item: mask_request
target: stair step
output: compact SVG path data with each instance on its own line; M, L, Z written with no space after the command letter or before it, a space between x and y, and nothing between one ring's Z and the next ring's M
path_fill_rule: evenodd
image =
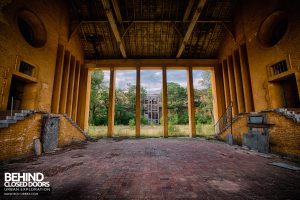
M24 120L24 116L14 116L13 119L16 120Z
M15 116L18 117L23 117L27 115L26 113L15 113Z
M7 119L5 120L0 120L0 123L8 123L9 124L18 122L16 121L18 120L11 119Z
M14 120L14 116L6 116L6 119L9 120Z
M24 113L29 114L27 113L32 113L32 111L30 110L21 110L21 113Z
M8 127L8 123L0 123L0 128L4 128Z

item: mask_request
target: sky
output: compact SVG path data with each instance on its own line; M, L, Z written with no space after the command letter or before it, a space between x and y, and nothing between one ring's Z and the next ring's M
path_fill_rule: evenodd
M146 89L149 94L159 94L161 90L162 86L162 71L160 70L141 70L141 86ZM122 89L126 90L128 88L128 84L135 85L136 85L136 71L134 70L120 70L116 71L116 88L118 89ZM187 78L186 71L184 70L167 70L167 82L174 82L179 84L184 87L188 86L187 85ZM194 88L197 89L203 89L203 86L198 83L202 80L201 76L203 71L199 70L193 70L193 76ZM106 85L109 85L109 80L110 72L106 70L104 72L104 81Z

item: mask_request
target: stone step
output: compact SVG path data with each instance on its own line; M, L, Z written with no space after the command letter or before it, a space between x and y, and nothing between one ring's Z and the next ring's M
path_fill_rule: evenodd
M21 110L21 113L31 114L33 112L30 110Z
M19 111L12 116L5 116L5 118L1 119L0 122L0 128L5 128L9 126L9 124L17 123L18 120L24 120L25 118L26 117L31 115L34 114L34 111L28 110L21 110Z
M26 118L23 116L14 116L14 119L17 120L24 120Z
M8 127L8 123L0 123L0 128L4 128Z
M7 116L6 119L11 120L24 120L24 116Z
M27 116L27 113L15 113L14 115L17 117L22 117Z
M0 120L0 123L8 123L9 124L18 122L16 121L18 120L11 119L7 119L5 120Z

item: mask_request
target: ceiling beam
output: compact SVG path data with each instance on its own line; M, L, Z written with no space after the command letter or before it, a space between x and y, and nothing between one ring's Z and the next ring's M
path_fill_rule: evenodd
M235 44L236 42L236 41L235 37L231 28L227 26L227 24L223 22L222 24L225 29L231 37L233 40Z
M93 69L97 69L109 67L121 67L119 68L126 67L138 67L136 66L143 67L158 67L165 66L170 68L174 67L175 68L182 68L190 66L208 68L216 66L218 63L217 59L99 59L95 60L85 60L85 66L88 68Z
M112 2L112 3L115 13L118 23L121 24L122 22L122 18L118 2L118 0L111 0Z
M68 42L73 38L76 33L77 35L77 33L79 29L82 24L82 21L81 21L75 25L73 29L71 27L69 33Z
M183 21L184 22L186 22L188 19L194 3L194 0L189 0L188 3L187 7L184 14Z
M122 23L183 23L183 21L175 20L135 20L129 21L131 20L123 20ZM219 20L197 20L196 24L197 23L230 23L233 21L226 19L221 19ZM84 21L80 21L85 24L100 23L109 23L109 21L103 20L82 20ZM74 21L73 23L78 23L78 21ZM191 21L186 21L187 23Z
M119 32L113 15L112 11L110 7L110 4L108 0L101 0L103 6L110 25L113 33L115 37L120 50L123 57L123 58L127 58L125 47Z
M185 35L179 47L178 52L176 56L176 58L180 58L182 54L186 44L188 41L194 28L201 13L206 2L206 0L199 0L199 2L197 6L196 10L189 25Z

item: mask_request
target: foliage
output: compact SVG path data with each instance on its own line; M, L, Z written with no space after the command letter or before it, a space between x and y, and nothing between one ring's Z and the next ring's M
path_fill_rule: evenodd
M104 76L103 71L96 71L92 73L91 85L90 108L89 125L107 125L108 121L107 120L108 115L109 97L109 89L107 85L103 82ZM128 84L127 86L128 90L125 91L118 88L115 92L115 124L119 125L123 124L124 125L128 125L131 119L135 119L135 105L136 97L135 93L136 87L133 85ZM143 88L141 88L141 100L143 101L146 95L146 90ZM142 118L142 124L147 124L147 119Z
M202 85L203 89L199 90L200 89L195 89L194 95L195 97L196 112L195 116L197 124L211 124L213 120L213 112L212 91L211 86L210 75L209 71L203 71L202 74L202 78L199 82L198 84Z
M148 121L146 117L142 115L141 118L141 124L143 125L147 125L148 123Z
M108 87L103 84L104 75L102 71L94 71L92 75L91 85L90 106L90 110L89 123L93 125L98 125L102 124L106 125L107 123L107 117L109 101L108 100Z
M186 124L188 123L188 119L187 100L187 90L179 84L171 82L167 84L168 106L168 123L171 124Z
M104 78L104 74L103 71L95 71L92 75L91 86L90 109L89 123L96 126L103 125L107 125L107 121L109 100L109 90L108 85L103 82ZM181 124L181 125L188 124L188 114L187 89L179 84L171 82L167 84L168 106L168 119L169 129L176 131L176 125ZM126 90L116 89L115 94L115 125L128 125L131 127L135 126L136 86L128 84ZM201 89L194 89L195 101L195 109L196 111L195 116L197 124L212 124L212 94L210 78L210 74L208 71L202 73L202 79L198 82L204 87ZM141 102L143 102L147 93L145 89L141 87ZM148 120L145 116L141 115L141 124L144 125L148 124ZM143 114L143 106L141 106L142 112ZM198 129L201 129L200 125Z
M128 126L129 124L129 127L133 129L135 126L135 119L130 119L129 122Z

